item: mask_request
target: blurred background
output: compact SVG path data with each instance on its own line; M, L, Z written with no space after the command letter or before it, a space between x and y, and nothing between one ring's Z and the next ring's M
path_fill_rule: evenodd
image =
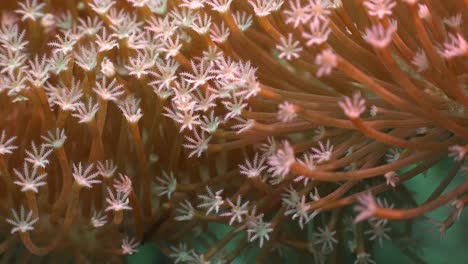
M435 223L425 220L418 220L413 222L413 241L417 241L418 245L417 257L421 258L422 262L418 262L414 258L410 258L404 254L394 241L384 240L382 249L379 249L378 243L374 244L374 251L376 254L372 258L379 264L393 264L397 263L402 264L418 263L437 264L464 264L468 263L468 215L465 211L457 222L443 235L439 230ZM453 164L452 160L447 158L435 166L430 169L429 173L419 175L406 183L405 185L411 192L417 202L420 203L425 200L445 176ZM126 258L129 264L151 263L165 264L174 263L160 252L156 243L151 242L140 247L138 253ZM254 263L257 252L255 248L251 248L237 258L234 264L247 264ZM202 234L197 238L190 242L199 252L203 252L203 248L200 244L213 243L216 241L211 234ZM216 238L220 239L232 229L228 226L217 224L212 224L209 228L212 233L216 234ZM443 220L450 213L450 208L448 205L430 213L425 216L438 220ZM450 190L466 180L466 176L458 174L445 191ZM292 254L287 256L288 263L300 263L298 258ZM350 254L347 262L342 264L354 263L355 257ZM239 238L227 247L228 250L234 248L233 243L238 242ZM284 254L288 254L286 248Z

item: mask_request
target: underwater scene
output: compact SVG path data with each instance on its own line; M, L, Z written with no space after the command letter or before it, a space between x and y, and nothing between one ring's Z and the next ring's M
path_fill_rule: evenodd
M239 264L468 264L468 215L463 209L468 203L468 0L0 0L0 264L21 263Z

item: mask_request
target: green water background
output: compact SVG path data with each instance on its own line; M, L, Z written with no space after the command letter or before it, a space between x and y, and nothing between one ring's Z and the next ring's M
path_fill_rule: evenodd
M414 238L420 240L422 247L416 253L428 264L468 264L468 213L464 212L456 223L447 231L446 236L442 238L435 225L423 220L418 220L414 225ZM412 192L415 199L418 203L423 202L437 186L446 175L454 163L449 159L444 159L440 163L433 167L425 174L419 175L404 184ZM391 241L385 240L382 249L378 248L377 243L374 244L374 251L373 259L379 264L410 264L414 262L402 253L400 249ZM163 264L172 262L163 256L158 249L156 243L147 243L139 248L139 253L126 257L129 264L148 264L152 263ZM254 263L255 256L258 252L255 247L249 247L245 252L236 259L235 264L247 264ZM446 206L426 215L437 220L444 220L450 211L450 207ZM232 229L230 227L217 224L213 224L209 227L215 231L217 238L220 239ZM467 179L459 173L446 189L446 192L452 189ZM240 239L245 239L245 236L238 236L234 241L227 245L228 250L232 249ZM288 256L288 263L298 263L297 258ZM351 254L348 262L342 264L352 263L356 260ZM202 234L202 239L210 239L204 236ZM202 252L204 248L196 248Z

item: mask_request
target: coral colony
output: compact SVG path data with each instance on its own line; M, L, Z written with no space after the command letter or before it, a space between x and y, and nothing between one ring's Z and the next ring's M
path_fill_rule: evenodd
M308 263L346 263L375 263L375 250L391 242L413 261L423 263L411 228L416 219L429 220L444 232L456 223L468 201L468 180L448 188L453 179L467 174L468 132L468 23L468 0L288 0L26 0L1 2L0 57L0 189L1 237L0 252L7 263L37 261L44 263L107 263L122 262L121 256L138 252L138 245L152 240L175 263L229 263L248 251L256 253L251 263L285 263L288 251ZM445 158L451 157L452 167L435 177L440 184L427 192L427 200L417 203L404 183L425 172ZM452 208L443 219L433 219L426 214L440 207ZM217 238L212 225L224 225L229 231ZM212 240L196 238L208 234Z

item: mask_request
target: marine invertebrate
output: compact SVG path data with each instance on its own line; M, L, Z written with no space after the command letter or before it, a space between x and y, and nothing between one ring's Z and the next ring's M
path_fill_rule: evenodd
M443 192L459 171L466 173L468 127L467 104L467 1L368 0L364 1L298 0L202 0L52 1L27 0L15 6L2 1L0 66L1 134L0 141L0 210L22 242L5 226L0 231L5 239L0 250L11 252L18 247L27 259L30 253L52 259L61 259L64 251L80 260L102 261L122 254L133 254L143 238L159 241L162 251L179 263L205 263L234 260L247 247L261 247L256 257L258 264L273 260L280 248L285 246L318 263L337 258L342 252L353 253L357 263L373 263L371 243L411 235L410 230L392 229L392 220L424 219L426 213L451 203L454 209L440 225L445 230L455 223L468 200L468 182ZM408 195L405 183L449 155L454 158L455 164L425 202L418 204ZM209 233L210 222L233 226L223 238L195 250L182 243L201 231ZM231 251L225 246L240 237L241 241ZM349 248L335 246L349 241ZM412 247L404 251L412 257Z

